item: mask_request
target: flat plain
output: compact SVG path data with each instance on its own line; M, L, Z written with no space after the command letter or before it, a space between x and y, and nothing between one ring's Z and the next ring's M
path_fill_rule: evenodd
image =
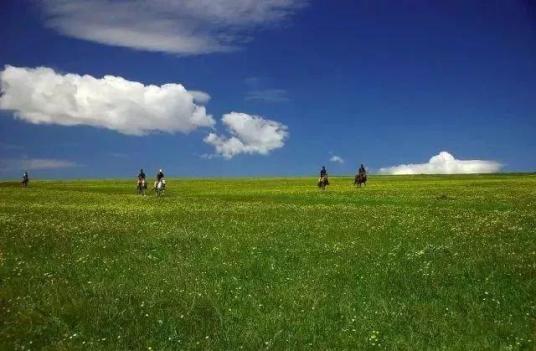
M168 191L163 197L136 195L133 180L32 181L26 190L11 182L0 183L0 350L173 350L182 349L217 350L305 349L324 350L357 349L536 350L536 175L473 175L469 176L370 176L366 188L352 188L352 178L334 176L326 192L317 190L314 178L168 179Z

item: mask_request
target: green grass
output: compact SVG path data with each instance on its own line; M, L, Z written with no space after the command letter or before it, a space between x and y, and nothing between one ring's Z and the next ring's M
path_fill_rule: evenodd
M331 178L332 184L325 193L317 190L314 178L270 179L186 180L169 179L166 197L136 196L133 181L35 181L25 190L12 183L0 183L0 350L84 350L271 349L373 349L536 350L536 175L491 175L487 176L460 176L370 177L367 188L353 189L349 178Z

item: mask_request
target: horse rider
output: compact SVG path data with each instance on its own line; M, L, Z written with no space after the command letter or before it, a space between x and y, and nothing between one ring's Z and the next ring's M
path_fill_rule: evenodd
M138 175L138 181L143 182L145 182L146 176L143 170L144 169L140 169L140 171Z
M144 169L140 169L140 171L138 175L138 186L144 194L144 191L146 187L146 176L143 170Z
M366 172L365 168L363 164L361 164L360 169L359 167L358 174L361 176L366 176Z
M322 168L320 172L320 177L319 181L320 181L325 178L327 182L328 178L328 174L326 169L325 166L322 166Z
M156 176L155 186L154 187L156 188L159 182L164 178L164 174L162 169L159 169L159 171Z
M361 164L357 174L354 179L354 185L358 185L360 188L363 184L366 185L367 177L366 170L363 164Z
M325 166L322 166L322 168L320 172L320 178L328 176L327 175L327 169L326 171Z
M25 171L23 175L21 183L23 187L27 187L29 182L29 176L27 171Z

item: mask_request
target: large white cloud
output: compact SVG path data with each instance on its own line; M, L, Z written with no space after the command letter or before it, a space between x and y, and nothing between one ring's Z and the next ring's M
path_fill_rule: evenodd
M172 133L178 132L187 133L199 127L211 127L215 123L212 117L206 113L206 108L197 103L208 101L208 94L196 91L188 91L181 84L145 85L119 77L109 75L99 78L88 75L60 74L49 68L44 67L32 68L22 68L7 66L0 73L0 109L14 110L16 116L31 123L45 123L69 126L76 125L85 125L110 129L124 134L141 135L158 131Z
M217 154L229 159L239 154L260 154L265 155L275 149L283 147L288 135L288 128L281 123L258 116L251 115L243 113L232 112L223 116L222 121L231 135L230 137L220 136L214 133L210 133L204 140L207 143L214 146Z
M442 151L437 155L433 156L427 163L419 164L402 164L397 166L382 168L378 171L383 174L401 175L406 174L460 174L483 173L492 173L500 171L503 166L499 163L494 161L478 160L459 160L446 151Z
M268 24L280 22L305 5L306 0L168 0L55 0L46 0L42 3L46 18L46 24L64 35L105 44L144 50L183 54L197 54L232 51L251 38L251 31Z

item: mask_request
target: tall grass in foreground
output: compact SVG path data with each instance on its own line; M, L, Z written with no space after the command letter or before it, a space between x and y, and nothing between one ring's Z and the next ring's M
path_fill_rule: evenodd
M52 181L32 182L27 190L11 183L0 183L0 350L79 350L275 349L373 349L535 350L536 327L536 176L490 176L370 177L367 188L353 189L350 178L331 178L332 184L324 193L315 188L315 179L168 180L168 192L163 198L136 196L133 181Z

